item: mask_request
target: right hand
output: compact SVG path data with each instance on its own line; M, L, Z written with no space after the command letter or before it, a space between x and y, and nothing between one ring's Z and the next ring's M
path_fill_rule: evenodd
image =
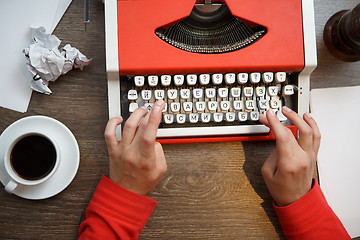
M158 128L162 115L162 111L165 105L164 101L161 100L156 102L150 112L144 107L139 108L134 111L125 123L123 131L122 140L119 142L116 137L116 129L123 121L122 117L114 118L109 120L105 130L105 138L107 143L110 161L110 179L117 183L121 186L131 191L141 195L145 195L149 192L154 189L167 170L167 164L161 144L155 141Z
M260 118L260 122L269 127L274 133L276 140L276 148L267 159L262 166L262 174L269 191L278 206L286 206L296 201L305 195L311 189L313 174L316 162L321 137L319 129L314 119L308 113L304 114L303 120L297 113L284 106L282 112L294 124L299 131L299 137L297 140L289 129L282 125L277 117L271 109L267 110L266 117L263 114Z

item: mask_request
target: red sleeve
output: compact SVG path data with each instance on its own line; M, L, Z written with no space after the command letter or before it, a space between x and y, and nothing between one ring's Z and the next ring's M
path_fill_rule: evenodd
M291 240L296 239L314 239L318 240L341 239L351 239L347 232L338 218L328 204L316 180L314 178L312 189L307 194L297 201L285 207L278 207L274 202L274 206L284 233L287 239Z
M147 196L142 196L125 189L111 180L107 177L103 176L94 193L86 211L86 216L79 229L79 239L105 239L109 240L114 239L123 239L121 240L137 239L156 205L156 201Z

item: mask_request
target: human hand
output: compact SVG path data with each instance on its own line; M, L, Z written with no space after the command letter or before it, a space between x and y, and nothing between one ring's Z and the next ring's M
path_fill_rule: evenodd
M261 170L264 179L270 193L279 207L288 205L296 201L302 197L311 189L313 174L317 157L321 137L319 129L314 119L308 113L304 114L303 119L296 113L284 106L282 112L294 124L299 131L299 137L297 140L289 129L282 125L273 110L269 109L265 115L260 115L260 122L272 129L276 139L276 148L267 159L264 163Z
M105 131L105 137L108 149L110 161L110 179L126 189L141 195L145 195L156 187L157 184L165 173L167 168L166 161L161 144L155 141L158 127L161 120L162 112L165 105L164 101L158 100L150 111L150 112L144 107L139 108L134 111L125 123L123 131L122 140L119 142L116 137L116 127L123 122L123 117L113 118L108 121Z

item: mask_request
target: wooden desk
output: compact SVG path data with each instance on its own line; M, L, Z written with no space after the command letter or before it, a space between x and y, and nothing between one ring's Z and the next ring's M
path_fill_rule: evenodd
M100 0L91 2L91 21L88 25L88 31L84 33L83 18L83 0L74 0L54 33L64 44L68 43L80 49L84 54L93 58L93 62L84 71L73 70L49 86L54 93L50 96L34 93L27 113L23 114L0 108L0 133L13 122L26 116L37 115L45 115L58 119L71 129L76 137L80 146L81 162L77 175L69 187L56 196L46 200L30 201L0 191L0 239L76 239L79 223L95 188L102 174L108 174L108 159L106 147L103 137L104 128L108 118L107 101L107 88L105 66L104 23L103 5ZM231 142L229 143L211 143L172 145L165 145L164 149L168 164L168 170L164 178L150 196L157 200L158 204L145 228L141 234L139 239L284 239L275 213L271 204L272 200L268 192L260 172L261 166L274 147L274 142ZM327 52L322 39L322 30L328 18L337 11L354 7L358 0L315 0L318 56L318 67L312 76L311 88L359 85L360 63L347 63L338 61Z

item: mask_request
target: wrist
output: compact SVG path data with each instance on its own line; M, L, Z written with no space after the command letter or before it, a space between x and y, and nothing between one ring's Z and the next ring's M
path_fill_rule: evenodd
M304 192L297 195L293 195L295 196L290 199L285 200L281 200L279 201L274 199L274 203L273 201L274 206L281 208L282 207L286 207L293 204L294 203L298 201L308 194L313 188L313 187L316 182L317 181L313 178L311 181L311 182L310 186L308 190L302 191Z

